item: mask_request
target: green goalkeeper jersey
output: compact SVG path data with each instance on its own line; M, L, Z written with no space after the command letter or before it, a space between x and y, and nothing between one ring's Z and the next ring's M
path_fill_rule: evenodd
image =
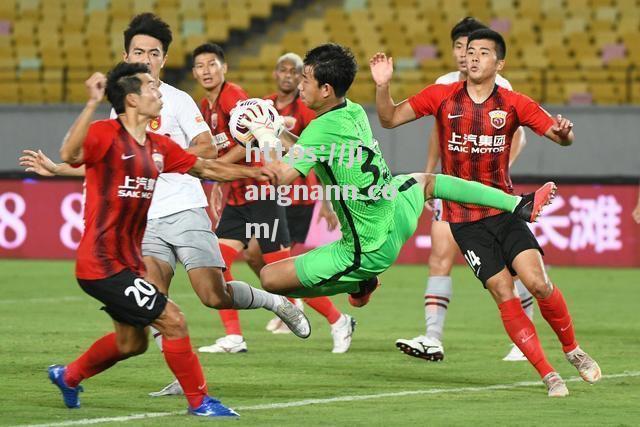
M394 203L395 193L389 184L392 178L390 171L383 157L377 142L373 137L366 112L359 104L346 100L346 102L312 120L301 134L298 141L290 151L287 159L297 171L306 176L312 168L325 188L324 194L330 199L341 225L342 241L355 251L364 252L376 250L385 242L394 214Z

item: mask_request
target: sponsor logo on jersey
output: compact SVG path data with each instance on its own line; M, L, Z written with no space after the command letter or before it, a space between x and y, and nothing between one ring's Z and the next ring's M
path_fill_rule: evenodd
M149 128L153 131L157 131L161 126L161 116L158 116L150 121L149 126Z
M152 157L153 161L159 173L162 173L164 168L164 158L163 154L157 152L153 152Z
M505 126L506 122L507 112L502 110L493 110L488 113L490 118L490 122L493 127L497 129L500 129Z
M195 118L195 122L197 123L201 123L204 122L204 118L200 115L197 115Z
M210 126L212 130L215 130L217 127L217 121L218 117L217 113L212 113L211 115L210 122Z

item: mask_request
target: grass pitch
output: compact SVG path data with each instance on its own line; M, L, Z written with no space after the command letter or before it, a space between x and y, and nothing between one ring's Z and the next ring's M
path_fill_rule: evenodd
M570 397L550 400L534 369L526 362L502 362L510 346L492 299L466 267L458 267L453 271L454 293L445 328L445 362L433 363L408 357L394 348L396 338L410 338L424 332L423 296L427 267L395 266L382 276L383 285L364 309L350 308L344 295L333 297L337 304L358 320L351 350L343 355L331 354L332 341L326 321L307 307L306 311L312 323L312 336L306 341L290 335L273 335L263 330L271 315L262 309L240 313L249 352L245 354L200 355L211 393L242 414L238 423L249 426L388 425L637 425L640 421L640 347L637 304L640 299L640 270L553 268L550 273L567 298L581 346L600 362L605 378L593 387L581 381L568 382ZM46 424L75 425L68 422L104 418L104 425L171 426L211 422L185 416L186 402L183 398L148 398L147 392L161 389L172 377L156 347L151 343L147 354L122 362L101 375L85 381L79 410L66 410L56 389L45 377L48 364L69 362L112 326L107 315L99 309L99 303L83 293L74 280L72 262L0 261L0 381L1 387L0 425ZM186 313L194 346L207 345L223 334L217 313L200 305L182 270L177 273L171 288L172 297ZM578 376L574 368L565 361L555 336L536 310L535 322L548 358L565 379ZM256 279L242 263L234 267L236 276L255 285ZM133 415L156 413L154 418L129 418Z

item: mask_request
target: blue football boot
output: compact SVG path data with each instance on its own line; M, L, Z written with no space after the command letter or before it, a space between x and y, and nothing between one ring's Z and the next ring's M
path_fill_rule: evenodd
M67 386L64 380L64 375L67 367L60 365L51 365L48 369L48 375L51 382L59 388L62 394L64 404L69 408L80 408L79 393L83 391L83 387L80 385L74 388Z

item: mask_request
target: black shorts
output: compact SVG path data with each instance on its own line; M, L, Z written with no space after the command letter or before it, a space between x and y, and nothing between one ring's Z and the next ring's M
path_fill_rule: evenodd
M167 303L167 297L163 294L152 284L139 277L130 270L126 269L115 275L105 279L91 280L77 279L83 291L104 304L103 309L116 321L138 327L146 327L161 315Z
M306 240L310 227L314 209L314 205L298 205L294 206L288 206L286 209L286 213L290 237L293 243L299 243L303 244Z
M290 246L290 239L285 208L278 204L276 200L259 200L240 206L225 205L216 232L219 239L237 240L243 243L246 248L251 237L255 236L263 254L274 252Z
M529 249L536 249L544 254L535 237L528 227L525 221L510 213L504 213L477 221L464 223L449 223L452 233L464 257L478 279L486 286L487 280L507 267L510 273L515 277L516 273L512 266L513 261L518 254Z

